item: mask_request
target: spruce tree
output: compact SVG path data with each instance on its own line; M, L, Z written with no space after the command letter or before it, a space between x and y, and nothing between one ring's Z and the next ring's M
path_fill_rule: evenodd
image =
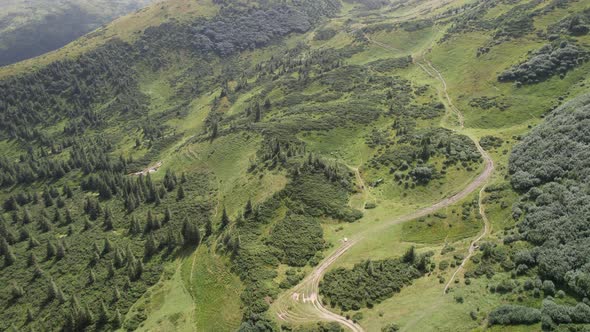
M30 224L33 220L33 219L30 212L27 208L25 208L23 218L23 223L26 224Z
M104 302L105 301L101 301L97 322L99 325L103 325L107 323L108 323L109 319L108 309L107 308Z
M37 264L37 258L34 252L31 252L29 255L27 262L28 267L29 266L32 266L36 264Z
M105 255L109 253L113 250L113 246L109 238L105 238L102 253L102 255Z
M207 238L211 236L213 232L213 228L212 223L210 219L211 218L207 218L205 226L205 238Z
M48 260L54 257L57 251L57 249L54 244L52 244L50 240L47 241L46 254L46 259Z
M95 283L96 281L96 275L93 269L90 269L88 279L88 284L91 285Z
M182 184L178 186L177 195L177 201L179 201L185 198L185 194L184 191L183 186Z
M49 282L48 288L47 291L47 299L49 302L57 298L59 290L58 287L52 277Z
M66 209L65 214L65 221L67 225L72 224L74 221L70 210L68 209Z
M118 302L121 298L121 294L117 286L115 286L113 294L113 302Z
M244 214L244 218L246 218L246 219L252 215L253 211L253 206L251 200L252 199L249 199L245 207Z
M16 257L14 254L12 250L12 248L8 247L6 252L4 253L5 263L6 266L9 266L15 263L16 261Z
M64 258L66 254L66 249L63 240L59 241L58 242L56 254L56 259L60 260Z
M27 320L25 320L29 323L34 321L35 320L35 316L31 308L27 308Z
M170 208L167 207L165 211L163 222L166 223L167 223L171 220L172 216L172 212L171 212Z
M13 282L12 287L11 285L10 292L13 300L15 300L21 298L24 294L24 289L15 282Z
M223 211L220 226L220 230L224 230L230 223L230 220L227 213L226 209L224 206Z
M188 219L185 219L183 224L182 231L183 238L185 247L190 245L194 246L198 246L200 244L201 238L200 232L197 225L193 223L188 221Z
M90 220L86 217L85 216L84 226L84 230L86 231L90 230L93 226L92 222L90 222Z
M135 215L133 215L132 218L130 226L130 231L129 229L130 234L135 235L140 234L141 232L141 226L139 221Z
M119 309L116 309L115 312L112 322L112 326L115 328L118 328L122 326L122 317L119 311Z
M104 230L112 230L114 226L113 225L113 217L112 212L110 208L106 208L105 210L103 226Z
M148 258L155 254L157 251L157 244L155 238L153 234L149 234L145 243L144 254L145 257Z

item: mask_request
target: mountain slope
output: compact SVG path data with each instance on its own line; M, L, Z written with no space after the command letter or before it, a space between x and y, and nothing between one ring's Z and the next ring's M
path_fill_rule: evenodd
M55 52L2 69L0 108L0 173L2 284L11 285L0 296L3 308L0 328L36 329L145 330L338 331L342 326L362 330L423 330L464 331L487 328L490 323L513 329L539 329L541 317L551 317L548 327L568 323L552 314L555 303L576 305L581 296L559 273L549 275L539 259L520 268L523 252L535 252L533 211L518 183L533 180L514 169L519 158L529 158L520 146L508 160L513 146L552 109L588 90L590 39L584 28L588 5L582 1L495 1L477 2L421 0L397 1L197 1L171 0L123 18ZM549 296L551 285L559 298L541 303L541 287ZM585 280L581 269L567 281ZM532 317L511 321L522 312Z

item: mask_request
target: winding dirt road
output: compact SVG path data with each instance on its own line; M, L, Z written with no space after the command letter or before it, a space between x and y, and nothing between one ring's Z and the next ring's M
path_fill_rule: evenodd
M343 240L342 245L328 256L318 265L312 271L305 279L289 291L282 294L276 301L278 308L277 316L281 320L296 323L308 322L315 319L337 322L354 332L360 332L364 331L360 325L346 318L327 309L322 303L319 297L319 284L322 277L334 262L365 237L388 228L393 225L422 217L435 212L440 209L457 203L481 187L479 198L480 213L484 222L484 231L470 244L469 253L445 287L444 294L448 289L450 283L464 266L469 258L474 254L477 248L477 242L489 233L490 227L482 202L482 197L485 187L494 170L494 164L492 159L486 151L482 148L477 139L469 136L476 146L484 161L484 169L480 175L459 192L434 204L397 218L383 222L361 232L353 238ZM442 87L442 92L447 105L452 112L456 114L459 124L459 131L464 130L464 116L454 105L448 93L448 86L442 74L427 60L423 60L425 64L416 62L427 74L439 80ZM391 51L398 50L368 38L366 40ZM305 310L300 307L302 303L309 306Z

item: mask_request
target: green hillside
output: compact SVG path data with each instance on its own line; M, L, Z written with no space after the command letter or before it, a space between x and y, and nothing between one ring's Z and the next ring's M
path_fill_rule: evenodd
M0 252L1 256L0 330L287 331L493 331L584 330L590 322L587 250L588 141L587 133L590 44L590 3L566 0L539 1L337 0L167 0L117 20L56 51L0 69Z

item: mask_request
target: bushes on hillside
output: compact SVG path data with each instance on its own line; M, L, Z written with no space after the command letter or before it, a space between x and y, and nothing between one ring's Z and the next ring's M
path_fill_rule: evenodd
M412 247L402 258L376 261L368 260L355 265L352 269L339 268L328 272L320 284L320 293L332 307L339 307L343 310L357 310L364 307L370 307L390 297L417 278L421 277L430 267L430 254L417 255Z
M589 59L590 55L588 52L576 45L565 41L557 41L552 44L548 44L536 51L532 53L528 60L505 71L498 76L499 82L506 82L513 81L528 84L538 83L555 75L560 75L563 77L566 73Z
M280 250L282 254L279 259L283 263L294 266L303 266L319 251L324 248L323 231L318 220L312 217L291 214L286 217L273 228L270 236L269 243Z
M537 309L523 306L515 305L503 305L493 310L489 315L488 320L490 325L523 325L521 324L529 325L537 323L541 321L541 311Z

